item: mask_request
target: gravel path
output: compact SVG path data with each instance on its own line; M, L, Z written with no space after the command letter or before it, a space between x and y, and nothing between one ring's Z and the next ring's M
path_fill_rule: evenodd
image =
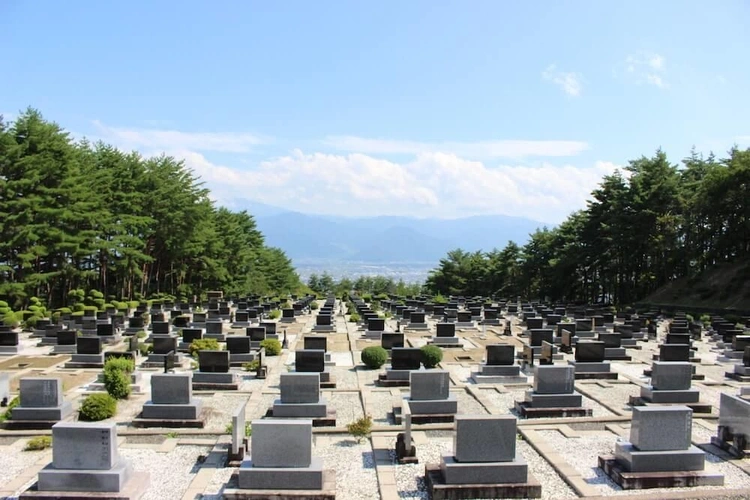
M388 390L383 391L379 390L370 392L370 405L372 409L372 413L373 423L380 425L392 424L392 420L388 418L388 413L392 411L393 407L392 405L393 397Z
M443 453L452 452L453 443L451 438L446 438L430 437L428 444L422 444L417 446L417 455L419 462L418 464L397 465L395 469L396 486L401 500L427 500L429 497L425 488L424 477L424 470L425 464L439 463Z
M150 472L150 477L149 487L140 500L151 500L176 499L181 498L198 470L198 458L202 455L207 455L210 451L210 447L198 446L178 446L168 453L159 453L148 449L120 448L120 454L131 461L136 471Z
M640 386L631 383L625 384L610 384L606 388L595 384L587 384L582 388L596 400L605 402L611 407L620 409L625 414L629 413L632 409L626 404L629 400L630 396L638 396L640 393Z
M364 416L364 412L358 392L334 392L327 394L323 393L328 400L329 408L336 409L336 423L337 427L342 427Z
M364 440L358 444L354 439L348 437L326 436L315 439L315 446L312 453L324 459L324 468L336 470L336 494L337 498L357 500L369 500L379 498L377 478L372 449L369 440Z
M46 451L22 451L29 439L20 438L10 445L0 447L0 484L7 484L19 474L39 461L44 455Z
M457 397L458 403L458 413L462 414L479 415L484 415L489 413L471 394L462 389L450 391Z
M243 394L221 393L216 393L214 396L202 398L204 402L204 411L207 418L205 428L210 431L224 431L231 422L232 413L244 402L248 400L248 395Z

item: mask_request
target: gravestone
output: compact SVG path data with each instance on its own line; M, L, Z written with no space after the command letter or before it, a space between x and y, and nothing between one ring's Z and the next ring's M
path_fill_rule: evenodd
M507 384L516 383L526 383L527 377L520 373L520 366L515 365L515 346L508 344L490 344L486 346L486 362L481 364L479 371L471 376L475 383Z
M381 345L385 350L390 350L396 347L400 348L404 347L404 333L384 332L381 335Z
M273 417L278 418L290 417L299 418L323 418L328 415L327 402L320 394L320 373L294 373L281 373L280 378L280 398L274 401L272 412Z
M658 487L681 486L723 485L723 476L718 474L707 474L702 472L705 468L705 452L691 444L692 410L684 406L634 406L629 441L618 441L615 445L614 456L599 457L599 464L610 477L624 489L648 487L649 482ZM655 473L659 473L657 482L652 481Z
M411 391L406 398L410 407L413 416L426 415L455 415L458 409L456 396L449 393L450 381L449 372L445 370L429 370L425 371L411 371L410 376L410 383Z
M72 414L73 409L71 403L64 400L62 380L58 378L33 378L21 378L19 382L20 404L12 410L12 421L42 421L49 422L49 428L56 422L64 419Z
M134 425L140 424L146 426L152 425L161 426L171 421L181 421L191 426L202 427L202 422L198 425L201 416L202 400L193 398L192 387L192 373L162 373L151 375L151 399L144 404L140 419L134 420Z
M102 352L102 338L98 336L80 336L76 338L75 354L71 355L70 361L65 364L65 368L102 368L104 363L104 355Z
M444 453L439 464L425 466L426 481L431 498L541 498L541 484L534 478L529 476L528 466L524 459L516 453L516 418L510 415L495 416L483 415L456 415L455 422L453 453Z
M243 461L238 473L238 481L240 489L263 490L277 490L281 488L289 490L321 490L323 486L323 462L321 458L312 456L312 420L297 420L273 419L271 420L256 420L252 422L253 435L251 441L251 457Z
M548 365L534 367L534 376L533 389L526 392L524 402L516 402L516 409L524 416L530 417L535 416L583 416L591 414L591 410L582 408L582 396L574 391L575 371L573 366Z
M18 354L19 350L19 342L18 333L13 331L8 330L0 332L0 355L13 355Z
M680 403L685 404L698 403L700 395L699 390L691 388L693 368L690 362L672 362L656 361L652 363L651 385L641 388L640 397L645 401L652 403Z
M136 476L131 463L118 454L116 424L110 423L59 422L52 427L52 462L39 472L37 486L38 492L76 492L99 493L118 493L124 491L129 482L138 484L136 489L143 491L148 483L148 475L141 473Z
M461 338L455 335L456 329L456 323L436 323L436 335L431 339L429 343L439 346L448 347L462 347Z

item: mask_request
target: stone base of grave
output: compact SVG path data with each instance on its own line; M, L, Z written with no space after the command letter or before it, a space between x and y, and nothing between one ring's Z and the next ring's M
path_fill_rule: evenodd
M40 408L18 407L14 408L12 414L12 418L3 423L2 427L9 430L34 430L49 429L56 423L69 417L73 412L72 404L68 401L64 401L60 407L48 408Z
M605 348L605 360L631 361L632 357L626 354L625 348Z
M361 338L380 341L382 337L382 334L386 332L382 331L373 331L367 330L365 331L364 331ZM391 333L393 332L389 332L387 333Z
M682 406L686 406L692 409L694 413L712 413L712 405L705 403L688 403L682 402L674 403L656 402L637 396L630 396L628 403L631 406L650 406L648 405L667 406L673 405Z
M711 444L724 451L734 458L741 459L747 458L748 454L745 450L747 449L747 441L745 435L732 435L729 432L729 439L723 439L722 435L722 426L719 426L719 436L712 436L711 440ZM723 432L728 432L725 427Z
M642 346L638 345L637 343L637 339L633 338L629 338L631 339L621 339L621 346L626 348L629 349L642 350Z
M484 325L491 326L500 326L501 324L501 320L497 319L485 319L480 322Z
M274 488L266 489L234 488L225 489L223 492L223 499L241 500L335 500L336 496L336 479L334 470L326 469L322 471L322 489L299 490ZM239 484L239 477L240 473L236 473L231 480L232 483ZM281 481L277 484L287 485L286 481L283 476L277 480ZM283 471L290 469L275 469Z
M405 326L404 325L404 330L428 330L429 328L428 324L426 323L410 323Z
M58 344L53 346L52 354L75 354L77 350L77 345L60 345Z
M611 372L610 363L606 362L583 362L569 361L569 365L573 366L575 371L575 379L589 379L612 380L618 380L618 372Z
M592 416L592 409L581 407L532 407L527 401L515 401L514 405L521 418L549 418L572 417L583 417Z
M320 457L312 456L310 465L306 467L280 467L276 468L264 467L253 467L251 457L244 460L238 472L238 484L240 489L275 490L281 485L290 490L323 490L324 480L323 461Z
M234 354L230 353L230 367L242 367L243 364L251 362L257 359L258 355L258 352L252 352L250 353L238 354Z
M640 398L648 402L656 404L661 403L683 403L681 404L695 403L699 403L700 394L699 390L695 389L679 390L656 390L651 386L641 387L640 394Z
M9 356L15 355L19 353L19 348L21 347L17 345L15 346L0 346L0 356L4 355Z
M477 329L476 325L473 321L471 322L455 322L456 327L457 329L461 328L466 329Z
M433 500L444 500L486 498L541 498L541 485L533 475L529 473L525 483L486 484L446 484L439 464L430 464L425 466L425 481L427 489Z
M691 379L700 381L705 380L705 375L701 374L693 373ZM652 369L644 369L644 373L643 371L644 376L651 377L652 373Z
M455 395L451 394L447 400L422 400L416 401L403 398L408 400L412 415L411 420L413 424L442 423L449 423L454 422L458 409L458 403ZM398 402L392 410L396 425L400 425L403 421L402 414L402 408Z
M701 471L705 470L705 452L692 445L686 450L652 451L644 451L636 449L632 444L626 441L620 441L615 444L614 456L618 465L628 472L646 472Z
M404 433L398 433L396 441L395 450L396 458L399 464L418 464L418 459L415 446L412 439L411 449L406 450L405 437Z
M167 354L152 354L154 353L148 355L148 358L142 362L141 367L144 368L163 368L164 364ZM184 358L180 353L174 355L174 359L175 367L179 367L183 364Z
M612 455L598 456L599 466L607 475L614 482L624 490L637 489L682 487L709 486L720 486L724 484L724 475L714 474L703 471L644 472L627 472Z
M250 327L251 323L249 321L245 322L235 322L230 325L230 328L234 329L238 329Z
M207 333L203 335L204 340L205 339L213 339L218 341L216 342L226 342L226 336L224 333L218 334L211 334Z
M320 326L317 325L313 327L311 331L317 333L335 333L336 331L336 326L334 325Z
M178 428L182 427L191 428L203 428L205 425L205 418L203 414L202 401L198 399L189 404L154 404L149 401L143 405L143 411L132 422L133 427L150 428L158 427L173 428Z
M520 374L520 365L519 368L519 374L516 376L488 375L484 375L480 373L472 373L471 379L477 384L502 384L506 385L517 384L528 384L528 377Z
M65 363L64 367L67 369L73 369L90 368L101 369L104 365L104 353L99 354L73 354L69 362Z
M461 338L457 337L434 337L428 341L428 344L437 346L443 348L462 348L463 346Z
M377 384L381 387L407 387L410 385L410 381L408 378L404 379L392 378L391 379L387 378L387 375L382 374L378 376Z
M221 373L199 372L194 372L192 379L192 387L194 391L237 390L239 385L236 373Z
M322 416L317 417L305 416L288 416L276 414L275 411L276 405L273 407L268 409L265 415L265 418L281 418L290 419L299 418L308 420L312 420L312 427L336 427L336 409L326 409L326 413ZM291 406L286 404L278 406ZM290 405L293 406L302 406L300 405ZM285 413L283 409L281 413Z
M693 357L691 356L688 360L689 362L699 364L701 363L701 358ZM659 361L660 356L658 354L654 354L652 357L652 360L655 361Z
M19 496L19 500L84 500L97 499L120 500L137 500L142 497L149 485L150 481L149 473L145 472L133 472L130 477L123 485L119 491L115 492L73 491L38 491L38 481Z
M750 375L741 375L737 373L731 372L725 372L725 377L739 382L750 382Z
M127 460L121 460L110 470L83 470L55 469L51 463L38 472L37 487L39 491L71 491L80 492L87 491L110 492L119 492L132 476L133 470L132 466Z
M101 339L102 343L108 345L113 345L118 343L122 340L121 339L120 335L96 335L97 337Z

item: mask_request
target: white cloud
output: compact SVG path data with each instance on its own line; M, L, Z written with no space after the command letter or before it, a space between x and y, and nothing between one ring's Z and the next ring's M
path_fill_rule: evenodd
M446 153L464 157L485 159L490 158L510 158L575 156L589 149L587 142L577 141L553 140L500 140L490 141L429 143L383 139L375 139L350 136L329 136L322 143L341 151L375 154L403 154L416 155L428 153Z
M662 89L666 89L670 86L664 79L666 72L664 57L654 52L640 51L625 58L625 71L634 79L636 84L650 84Z
M295 149L290 155L268 159L252 170L240 170L211 163L203 155L192 152L175 153L206 182L218 202L230 206L242 206L243 198L308 213L347 215L411 215L449 218L485 214L502 214L528 217L542 222L559 223L571 212L583 208L592 190L601 180L602 176L613 172L618 166L608 162L597 162L588 168L569 165L557 166L547 163L536 165L509 165L489 166L479 161L465 159L452 154L435 152L419 154L413 161L399 163L362 154L339 155L320 153L306 153Z
M559 71L555 64L551 64L541 74L543 79L551 82L561 87L566 94L576 97L580 95L582 90L582 76L576 73Z
M269 139L257 135L246 133L235 133L185 132L174 130L139 128L121 128L108 126L98 121L93 121L98 133L98 137L105 141L113 142L128 149L157 149L206 151L236 153L247 153L255 146L269 142Z

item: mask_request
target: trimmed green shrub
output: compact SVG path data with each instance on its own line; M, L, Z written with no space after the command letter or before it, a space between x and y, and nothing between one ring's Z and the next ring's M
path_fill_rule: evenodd
M434 368L442 361L443 355L442 350L438 346L430 345L425 345L420 349L422 354L422 362L425 368Z
M0 307L3 308L8 308L9 306L8 302L1 300L0 301Z
M380 346L370 346L363 349L361 353L361 361L370 369L377 369L381 367L386 363L388 356L387 350Z
M360 319L359 313L353 312L350 315L349 322L355 323L359 321Z
M138 346L140 355L142 356L146 356L152 352L153 352L153 345L151 344L140 343Z
M244 371L253 372L257 372L260 367L260 361L256 359L250 362L244 363L242 367Z
M218 341L215 339L197 339L192 341L189 347L189 353L191 357L197 358L198 351L207 350L219 350L220 348Z
M277 319L281 317L281 311L277 309L270 311L268 314L269 319Z
M107 419L115 415L117 406L117 400L108 394L104 393L96 393L86 397L82 403L79 412L79 419L83 421L99 421Z
M266 355L271 356L276 356L280 354L282 350L282 346L281 342L277 339L266 339L260 342L260 347L265 349Z
M108 394L113 398L117 400L127 399L131 393L130 381L130 377L129 373L124 371L114 369L116 370L105 370L103 375L105 388Z
M317 302L317 301L312 301L310 304L310 309L312 310L316 310L320 307L319 306Z
M52 446L52 436L36 436L29 440L24 448L24 451L37 451L47 449Z
M132 359L121 357L112 357L107 360L104 365L104 371L122 371L126 373L131 373L135 371L135 361Z
M19 396L15 396L8 404L4 413L0 417L0 422L5 421L12 418L12 412L13 408L14 408L20 404L20 400Z

